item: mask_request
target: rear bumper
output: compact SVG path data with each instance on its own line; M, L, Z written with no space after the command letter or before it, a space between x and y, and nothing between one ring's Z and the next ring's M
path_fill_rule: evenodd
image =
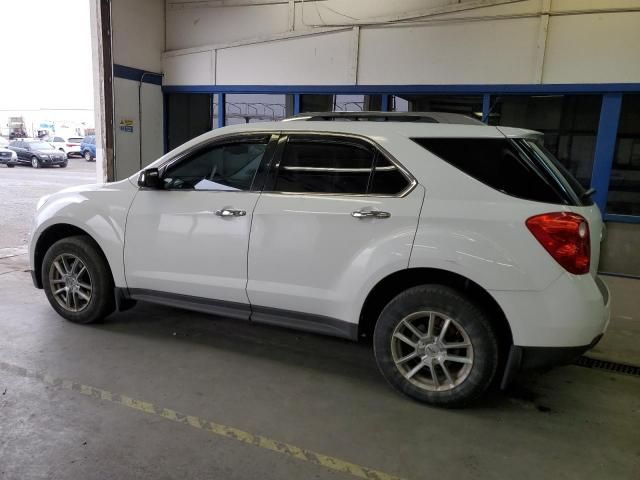
M490 291L501 307L510 325L514 345L526 347L578 347L588 345L599 335L605 332L610 318L610 296L607 286L600 278L589 275L579 275L563 274L547 288L541 291Z
M570 364L581 355L595 346L601 339L604 334L598 334L590 344L576 347L525 347L515 345L511 347L504 374L501 383L501 389L507 388L517 373L523 370L546 369L554 366Z

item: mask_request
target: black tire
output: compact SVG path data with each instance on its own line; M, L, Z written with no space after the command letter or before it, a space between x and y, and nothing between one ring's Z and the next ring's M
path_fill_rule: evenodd
M89 151L85 151L83 154L85 161L90 162L92 159L92 157Z
M66 168L68 165L68 161L66 161L58 166L61 168Z
M497 337L485 313L469 299L452 288L440 285L420 285L402 292L389 302L380 315L374 331L374 350L377 364L383 376L393 387L412 398L435 406L450 407L462 407L480 398L492 383L498 364L498 344ZM447 335L456 335L464 340L457 340L458 344L470 343L471 347L452 350L429 347L426 332L430 316L426 312L438 312L441 316L434 314L434 324L442 328L447 318L451 320L447 325L454 325L454 330L448 327L442 341L449 346L457 341L445 339ZM394 332L401 335L402 331L397 329L405 327L408 319L425 336L417 343L418 336L407 338L417 345L413 347L394 337ZM470 355L470 366L445 359L440 365L437 363L450 353L457 358ZM397 366L393 356L398 360L406 358L413 348L415 356ZM444 380L443 390L436 390L436 385ZM399 344L406 350L398 353ZM433 383L433 371L438 378ZM442 355L436 359L430 355ZM429 369L429 364L434 365L433 370ZM445 368L450 375L445 377ZM418 365L426 362L422 368ZM417 373L411 373L418 367ZM446 381L452 377L454 381ZM432 331L437 331L437 326Z
M34 168L41 168L41 166L39 160L38 161L37 157L33 156L31 159L31 166Z
M9 168L13 168L16 166L13 164L7 164L7 167Z
M46 253L43 262L41 274L42 283L48 300L56 312L69 321L81 324L87 324L100 321L114 311L115 306L113 278L106 262L94 241L89 236L75 236L62 239L53 244ZM90 278L92 292L89 301L81 311L70 311L59 303L54 294L53 287L50 281L50 275L54 268L53 262L63 253L77 257L83 263Z

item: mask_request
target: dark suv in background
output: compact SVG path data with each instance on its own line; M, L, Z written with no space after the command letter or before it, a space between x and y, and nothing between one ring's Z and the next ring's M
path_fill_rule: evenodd
M17 153L17 164L29 164L34 168L40 168L46 166L58 166L62 168L67 167L68 163L65 153L57 150L49 143L44 141L31 139L20 139L12 141L7 147Z

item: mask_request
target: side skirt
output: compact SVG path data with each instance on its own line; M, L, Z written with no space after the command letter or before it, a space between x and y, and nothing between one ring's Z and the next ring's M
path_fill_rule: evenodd
M358 329L357 325L330 317L286 310L204 298L143 289L134 289L116 288L116 297L119 310L130 308L130 302L138 300L173 307L181 308L224 317L245 320L287 328L343 338L357 340Z

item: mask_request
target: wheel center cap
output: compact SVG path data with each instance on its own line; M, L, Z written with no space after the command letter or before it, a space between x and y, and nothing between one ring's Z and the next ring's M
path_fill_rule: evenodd
M426 353L431 356L436 356L441 352L441 348L435 343L433 343L426 346Z
M77 287L77 281L74 277L70 276L67 276L65 279L65 286L70 289Z

